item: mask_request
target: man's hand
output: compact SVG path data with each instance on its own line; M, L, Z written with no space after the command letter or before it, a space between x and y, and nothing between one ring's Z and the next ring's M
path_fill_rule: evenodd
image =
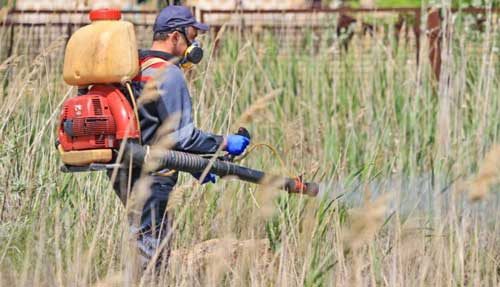
M210 173L208 173L204 178L201 184L205 184L209 182L216 183L216 176L214 174ZM192 176L199 180L202 175L202 173L200 172L198 173L193 173Z
M228 135L226 138L226 143L225 150L230 154L234 155L238 155L242 154L250 142L250 139L247 137L239 135Z

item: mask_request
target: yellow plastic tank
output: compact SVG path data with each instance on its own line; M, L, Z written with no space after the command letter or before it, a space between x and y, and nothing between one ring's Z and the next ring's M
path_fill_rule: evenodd
M64 62L63 76L66 83L70 85L83 86L94 84L117 83L122 83L131 80L139 72L138 53L136 39L133 24L129 22L120 20L122 15L119 10L102 9L91 11L90 16L92 23L77 30L70 38L66 47Z

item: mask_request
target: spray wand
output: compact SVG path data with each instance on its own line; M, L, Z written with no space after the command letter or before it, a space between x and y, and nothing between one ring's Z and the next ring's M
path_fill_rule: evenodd
M208 171L220 177L233 176L241 180L258 184L271 183L275 184L280 188L290 193L305 194L312 196L317 196L320 190L319 184L314 182L304 182L301 177L289 177L270 174L257 170L238 165L233 163L235 156L228 154L218 157L214 159L179 151L169 150L155 150L151 152L149 146L145 146L133 141L128 141L124 147L124 152L125 166L129 166L130 163L135 166L153 166L157 169L166 169L181 171L191 173L201 173L208 169ZM122 164L106 164L92 163L86 166L75 166L63 165L60 169L64 172L72 172L95 171L117 168L121 168ZM241 126L236 134L250 138L249 132Z
M198 155L172 150L165 150L148 153L145 147L133 142L128 142L125 147L125 155L128 160L132 160L132 164L141 166L144 163L163 168L173 169L191 173L197 173L204 172L208 167L208 171L220 177L229 176L234 176L241 180L253 183L261 184L265 182L276 182L280 188L290 193L306 194L312 196L316 196L319 191L319 184L312 182L304 182L300 177L294 178L268 174L262 171L257 170L237 165L231 162L218 159L212 160Z

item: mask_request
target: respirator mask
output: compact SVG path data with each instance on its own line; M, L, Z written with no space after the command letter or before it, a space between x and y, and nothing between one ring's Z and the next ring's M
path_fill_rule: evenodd
M195 41L193 41L193 42L189 44L188 48L187 48L183 58L180 63L182 67L182 68L187 69L191 68L193 64L197 64L202 60L203 56L203 50L200 46L199 42Z
M178 32L184 35L188 47L185 52L183 57L180 62L182 68L187 69L191 68L193 64L197 64L202 61L203 55L203 50L200 45L199 41L195 41L191 42L188 38L184 28Z

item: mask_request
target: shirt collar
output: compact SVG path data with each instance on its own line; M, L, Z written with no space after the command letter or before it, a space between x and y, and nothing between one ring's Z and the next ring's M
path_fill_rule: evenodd
M164 52L155 50L144 50L140 49L139 52L139 59L143 59L149 57L157 57L162 59L166 61L170 61L175 58L177 58L175 56L169 53ZM178 65L178 63L175 64Z

